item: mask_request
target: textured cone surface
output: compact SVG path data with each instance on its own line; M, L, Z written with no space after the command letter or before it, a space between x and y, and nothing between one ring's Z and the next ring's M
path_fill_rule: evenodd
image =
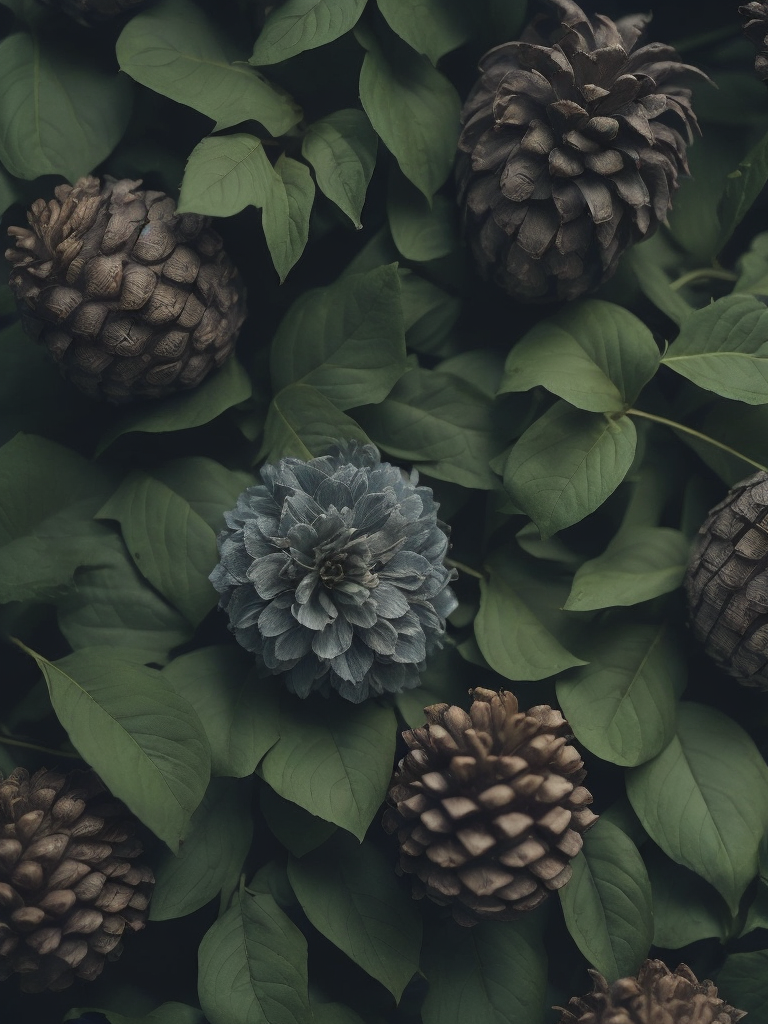
M17 769L0 783L0 980L18 972L23 991L61 990L77 979L94 980L101 972L105 962L120 957L123 932L143 929L154 879L151 869L134 861L143 852L141 842L133 836L135 821L125 807L108 794L93 772L73 772L66 776L42 769L30 778L27 770Z
M514 694L477 688L469 713L455 706L439 704L426 708L427 726L402 733L410 751L398 765L388 797L389 807L382 822L388 832L398 834L401 870L412 875L414 897L426 895L439 905L450 905L456 922L471 927L481 919L508 920L539 905L551 891L561 888L571 877L570 859L582 849L582 833L598 819L588 808L593 796L580 784L586 774L579 753L568 744L569 728L560 711L541 705L520 713Z
M680 174L687 173L686 146L696 125L689 89L678 83L685 74L702 72L681 63L675 49L657 43L635 48L649 18L644 15L627 16L616 23L600 14L591 19L571 0L544 0L550 13L536 17L520 39L491 49L480 62L481 76L464 105L457 176L467 238L481 273L514 296L529 302L576 298L610 278L626 248L652 234L666 218Z
M755 60L755 72L762 81L768 84L768 3L755 1L740 7L739 12L746 20L744 27L744 33L754 46L757 52Z
M692 632L703 645L706 652L724 671L746 685L768 689L768 474L761 471L733 487L722 502L712 509L700 530L685 580Z
M682 964L673 972L661 961L647 959L636 976L619 979L610 986L604 977L595 971L590 971L594 982L594 992L582 997L572 997L558 1024L734 1024L746 1016L746 1012L734 1008L718 997L717 987L709 979L699 983L688 967Z
M242 292L235 269L223 250L221 238L209 227L209 218L194 214L176 214L174 201L163 193L139 190L140 181L108 180L102 187L96 178L86 176L74 185L57 186L54 201L36 200L28 214L30 228L9 227L16 246L5 253L14 267L9 278L26 331L47 345L65 376L89 396L119 403L141 398L157 398L198 385L212 369L221 365L231 353L245 314Z

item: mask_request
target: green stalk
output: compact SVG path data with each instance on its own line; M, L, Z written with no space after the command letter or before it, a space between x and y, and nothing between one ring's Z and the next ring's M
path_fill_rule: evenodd
M768 472L768 467L746 456L727 445L694 429L658 415L631 408L625 414L650 420L687 434L697 439L715 447L764 472Z

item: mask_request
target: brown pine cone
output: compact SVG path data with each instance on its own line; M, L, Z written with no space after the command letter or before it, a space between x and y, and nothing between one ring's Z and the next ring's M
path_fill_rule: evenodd
M243 292L235 269L222 248L221 237L209 226L210 218L194 214L176 214L174 200L160 192L139 190L140 181L106 179L103 188L95 177L85 177L74 186L57 186L54 201L36 200L27 216L31 228L10 227L16 245L5 253L14 267L8 280L17 300L24 327L33 337L45 343L66 376L90 397L121 403L140 398L156 398L196 386L231 354L245 315Z
M137 931L144 928L154 877L149 867L132 862L143 852L141 843L133 834L136 821L124 805L110 796L95 773L76 771L66 776L41 769L30 778L27 770L18 768L0 783L0 980L18 972L22 991L64 990L76 977L91 981L101 973L106 959L113 960L121 955L123 930Z
M594 992L582 997L571 997L568 1008L564 1009L559 1024L734 1024L747 1014L727 1004L718 995L716 986L708 980L699 983L689 968L682 963L673 973L660 960L647 960L641 967L636 977L619 979L611 985L596 971L590 971L594 982Z
M634 49L650 17L632 14L615 22L600 14L590 19L573 0L544 0L550 13L537 16L519 40L495 47L480 60L481 75L463 109L457 179L464 212L466 236L481 274L521 300L540 302L575 298L605 282L616 270L620 256L631 245L651 235L666 218L680 174L687 174L686 145L698 123L691 108L691 92L679 80L692 72L706 79L704 74L683 63L673 48L656 43Z
M469 927L482 919L507 920L540 904L550 892L564 886L571 876L570 859L582 849L582 833L598 819L588 808L593 796L580 784L586 774L579 753L567 743L570 730L560 711L541 705L520 713L513 693L476 688L469 714L458 707L440 703L424 709L428 725L402 734L410 750L394 774L383 824L388 833L396 833L400 844L400 870L412 875L413 897L427 896L439 905L450 905L455 921Z
M768 85L768 2L755 1L739 7L739 13L747 19L743 31L757 51L754 68L757 76Z
M691 630L706 652L724 671L745 685L768 690L768 474L761 471L735 485L721 502L711 510L700 530L687 571L684 584L689 606Z

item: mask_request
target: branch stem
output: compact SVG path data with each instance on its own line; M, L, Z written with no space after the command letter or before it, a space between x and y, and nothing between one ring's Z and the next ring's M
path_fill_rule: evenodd
M483 573L469 566L462 562L449 558L444 558L444 565L455 568L466 574L474 577L480 580L484 580L485 576Z
M698 440L717 448L742 461L764 472L768 472L768 467L744 455L731 447L692 428L658 415L632 408L627 411L627 415L643 418L666 426L694 437Z
M670 283L670 288L676 291L688 284L698 280L713 279L734 282L738 279L738 275L730 271L716 268L699 268L686 273L674 281Z
M72 753L42 746L24 741L3 736L0 735L0 744L19 747L36 751L46 754L53 757L61 757L83 761L82 757L76 753Z

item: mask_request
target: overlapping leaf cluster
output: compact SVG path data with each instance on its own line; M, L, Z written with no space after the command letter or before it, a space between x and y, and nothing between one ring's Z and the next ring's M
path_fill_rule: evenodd
M768 1002L768 696L741 690L709 664L687 635L680 588L693 534L729 484L768 462L768 232L761 231L768 164L768 102L731 11L718 12L706 35L682 43L720 86L695 88L704 137L691 148L693 178L682 183L668 229L627 255L616 279L594 298L552 311L520 307L477 280L461 246L451 173L460 106L484 48L515 36L528 14L523 0L469 4L444 0L287 0L282 4L161 0L115 24L88 31L34 0L4 0L0 13L0 195L10 224L58 181L90 172L135 176L178 197L182 209L214 215L248 287L250 312L235 357L196 391L127 411L96 407L71 390L19 327L7 287L0 290L0 594L5 683L0 694L0 769L88 763L141 820L158 880L148 928L97 984L35 1001L6 986L2 997L13 1024L71 1019L95 1007L113 1024L460 1024L553 1024L551 1007L588 988L588 965L612 979L634 973L650 951L716 979L725 998L759 1018ZM223 517L264 460L321 455L334 440L374 441L394 463L417 468L440 501L460 575L446 649L429 663L421 689L355 706L334 697L300 700L266 677L228 633L209 580ZM467 689L513 687L523 707L549 702L563 709L584 755L600 821L588 834L562 896L517 922L453 928L436 908L412 901L379 820L403 726L421 726L426 703L468 703ZM684 15L658 16L658 35L692 33Z

